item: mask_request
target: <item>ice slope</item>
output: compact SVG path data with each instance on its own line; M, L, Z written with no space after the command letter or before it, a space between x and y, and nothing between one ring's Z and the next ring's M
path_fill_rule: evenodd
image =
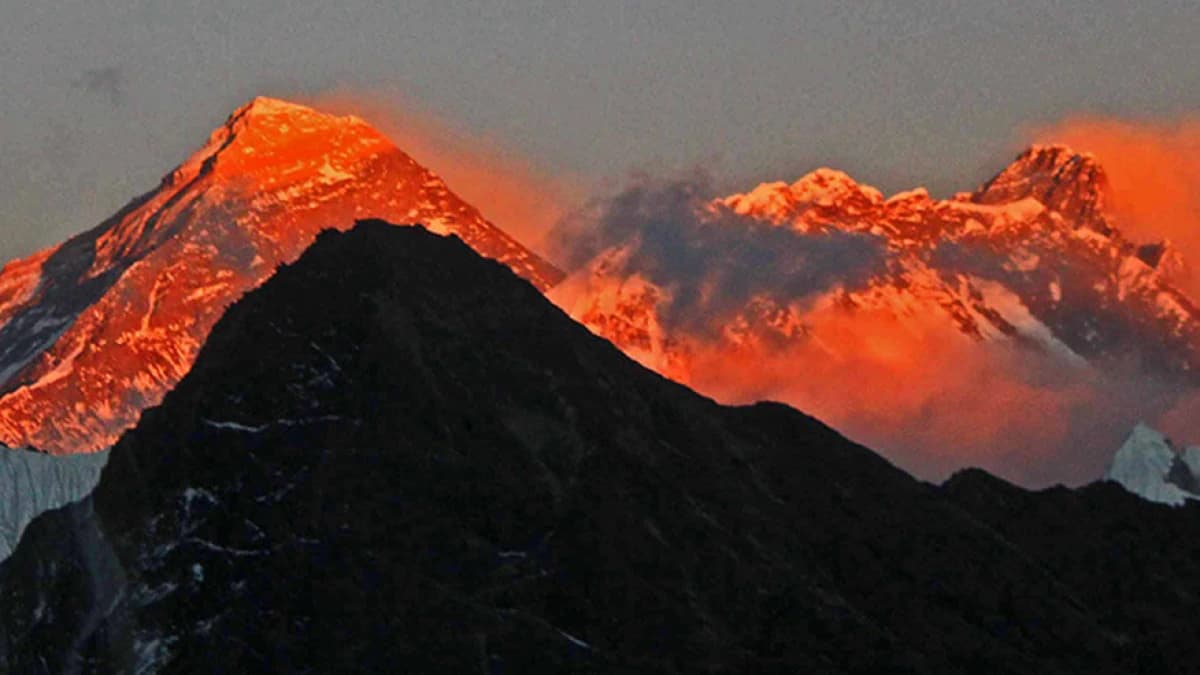
M30 522L43 512L80 500L90 493L97 483L108 458L108 451L82 455L56 457L37 452L2 449L0 453L0 560L7 558L15 548L21 535Z

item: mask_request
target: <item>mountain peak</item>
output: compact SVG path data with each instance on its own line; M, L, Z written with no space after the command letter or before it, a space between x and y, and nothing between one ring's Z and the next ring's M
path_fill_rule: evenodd
M347 229L360 219L383 218L390 222L417 223L438 234L454 234L484 256L498 260L542 290L561 280L561 273L487 221L477 209L454 194L445 182L359 118L335 116L282 100L260 97L235 110L209 137L208 142L151 191L102 224L49 251L0 271L0 288L22 289L13 297L0 296L0 398L0 441L10 446L29 446L55 453L94 451L107 445L188 371L211 326L227 305L271 276L279 265L293 262L324 228Z
M260 95L255 97L235 111L234 116L242 114L285 114L289 115L302 114L320 114L313 108L287 100Z
M212 133L207 144L180 168L214 162L220 154L219 165L228 170L243 171L270 166L281 169L285 167L293 174L304 161L324 157L330 162L338 157L349 162L367 155L385 152L399 152L388 139L360 118L351 115L337 116L289 101L259 96L235 110L223 125Z
M1059 212L1080 227L1086 227L1107 235L1113 230L1105 214L1105 202L1109 187L1108 178L1103 168L1092 154L1078 152L1063 144L1031 145L1017 156L1012 163L977 190L972 197L973 202L984 204L996 204L1016 202L1026 198L1035 198L1049 209Z
M1127 490L1148 500L1177 506L1197 496L1179 484L1191 485L1195 478L1178 452L1167 437L1144 423L1138 423L1116 454L1105 476L1106 480L1117 482ZM1184 482L1181 477L1190 479Z
M880 205L883 201L883 194L872 186L860 184L843 171L822 167L809 172L790 185L782 181L763 183L747 193L735 194L717 201L737 214L766 219L778 223L789 221L815 207L819 209L839 208L854 213Z
M821 167L803 176L790 186L792 192L796 199L818 204L831 203L850 198L864 199L872 203L882 202L882 194L873 187L861 184L845 172L827 167Z
M298 130L311 129L317 130L339 127L350 127L374 130L366 121L356 115L337 115L323 112L311 107L290 101L263 96L258 96L235 110L226 122L226 126L234 130L252 124L259 130L287 133L294 129Z
M1079 152L1067 144L1059 143L1034 143L1027 147L1018 157L1035 157L1059 163L1064 163L1077 159L1091 161L1096 160L1091 152Z

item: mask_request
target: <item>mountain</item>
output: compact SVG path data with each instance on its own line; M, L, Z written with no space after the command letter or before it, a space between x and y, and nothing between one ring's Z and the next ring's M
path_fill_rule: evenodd
M1193 614L1200 583L1195 567L1199 506L1173 509L1145 502L1114 485L1033 494L974 471L940 488L923 484L813 419L777 403L727 408L646 370L547 302L535 287L451 237L369 221L347 232L324 232L300 258L233 305L215 325L189 373L116 444L97 490L85 501L39 516L0 572L0 669L9 672L159 672L1048 673L1189 672L1197 659Z
M746 193L716 198L705 184L636 184L605 203L561 240L570 275L548 293L557 305L644 365L726 403L780 400L807 411L927 479L938 481L973 463L1028 486L1088 482L1101 472L1108 453L1140 418L1157 423L1200 384L1200 311L1178 282L1188 276L1183 259L1170 242L1128 241L1108 204L1109 187L1103 169L1092 156L1061 146L1034 146L976 191L935 200L923 188L888 196L838 170L818 169L791 183L765 183Z
M706 204L707 215L719 222L732 216L784 229L797 236L817 239L834 234L856 234L879 242L883 260L873 274L792 292L807 271L799 264L764 294L747 297L723 316L709 317L723 341L820 338L817 314L834 307L842 315L885 313L902 325L934 317L973 340L1012 340L1072 360L1100 361L1135 356L1144 366L1163 376L1193 381L1200 364L1200 313L1190 299L1170 281L1182 261L1166 241L1140 246L1125 240L1106 211L1107 178L1094 158L1062 146L1034 146L976 191L937 201L921 188L888 197L836 170L819 169L792 183L771 183ZM629 262L629 241L616 241L551 294L573 316L650 365L687 381L694 336L671 331L663 315L671 301L673 279L655 280L655 261L640 265ZM729 281L722 278L697 283Z
M1033 198L1048 209L1070 218L1074 227L1085 227L1106 236L1115 233L1106 206L1108 177L1093 155L1085 153L1077 153L1062 145L1035 145L1023 152L1010 165L984 184L969 198L976 203L990 205L1010 204L1028 198Z
M434 231L457 234L484 255L499 259L543 290L559 279L561 273L490 224L476 209L458 198L440 178L421 166L359 118L330 116L286 101L258 98L233 113L198 152L165 177L160 185L100 225L60 245L7 265L0 272L0 441L12 447L29 446L56 454L94 451L108 446L187 372L209 330L226 306L270 276L279 264L295 260L322 227L350 227L356 218L379 217L396 222L422 222Z
M1027 491L977 469L959 472L942 486L941 493L1043 568L1052 571L1075 601L1098 612L1105 636L1124 643L1126 663L1113 669L1129 673L1184 673L1194 671L1200 650L1183 635L1194 630L1194 609L1198 598L1196 581L1189 570L1200 551L1200 544L1194 539L1200 510L1194 502L1176 509L1137 498L1112 482L1098 482L1073 490L1060 486L1037 492ZM1179 622L1179 627L1162 627Z
M1143 424L1139 424L1115 455L1105 475L1105 480L1116 482L1131 492L1151 501L1178 506L1190 499L1200 499L1200 448L1191 447L1181 451L1176 449L1164 435Z

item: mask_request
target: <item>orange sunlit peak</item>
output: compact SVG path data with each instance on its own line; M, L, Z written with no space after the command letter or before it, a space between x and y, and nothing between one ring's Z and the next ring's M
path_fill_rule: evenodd
M257 96L233 112L229 118L231 123L242 121L246 122L261 118L275 120L292 120L311 123L318 122L322 125L344 124L368 126L362 118L354 114L340 115L327 113L312 107L286 100L265 96Z
M1093 153L1084 151L1078 151L1069 145L1064 143L1051 142L1049 143L1035 143L1027 147L1027 149L1021 153L1021 156L1038 155L1057 155L1069 157L1078 156L1087 159L1095 159Z

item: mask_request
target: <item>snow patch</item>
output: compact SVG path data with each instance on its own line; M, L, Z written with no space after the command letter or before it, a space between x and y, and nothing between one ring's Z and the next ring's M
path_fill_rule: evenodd
M260 433L268 428L270 425L265 424L256 426L252 426L229 421L218 421L203 419L204 424L213 428L223 429L253 433Z
M1017 295L999 283L978 278L972 278L973 285L978 288L986 305L995 310L1024 337L1029 338L1040 344L1050 352L1059 356L1072 365L1086 366L1088 362L1055 336L1049 328L1032 314Z
M591 645L584 641L565 632L560 629L556 629L559 634L569 642L578 647L590 650L592 649Z
M333 166L330 158L325 158L324 164L317 171L322 178L322 183L329 185L349 180L353 180L355 178L354 174L338 169Z

